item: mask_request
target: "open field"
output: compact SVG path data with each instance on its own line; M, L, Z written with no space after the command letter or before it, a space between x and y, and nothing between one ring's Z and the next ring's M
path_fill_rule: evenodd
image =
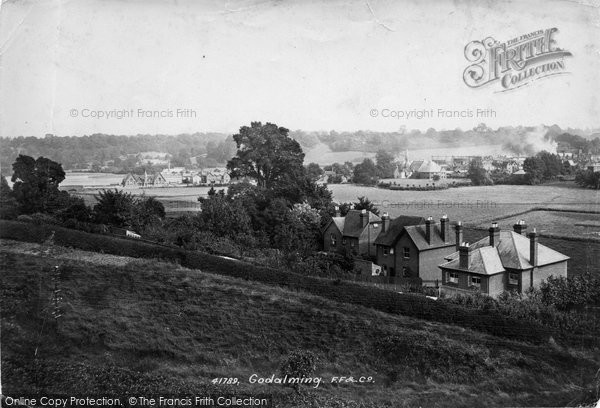
M596 214L573 212L543 211L531 211L519 216L525 220L530 228L535 228L538 233L549 235L555 235L575 237L594 238L600 238L600 213ZM503 229L511 229L516 219L510 218L497 220L499 225ZM489 223L482 223L477 226L485 229L489 227ZM598 209L600 212L600 204Z
M522 186L506 185L465 187L434 191L397 191L347 184L328 185L333 194L335 200L339 202L356 201L358 196L365 196L376 203L381 211L386 211L393 217L405 214L410 215L432 216L437 219L443 214L447 214L452 221L460 220L473 226L541 206L562 209L571 209L593 211L600 211L600 192L586 189L552 186Z
M144 390L167 390L176 383L182 393L203 393L215 377L237 377L241 381L235 392L267 393L275 396L276 406L358 407L361 402L371 407L436 406L561 406L584 403L598 367L598 357L587 351L572 352L557 346L537 346L503 339L462 328L384 313L364 307L331 301L307 293L186 269L175 264L113 256L56 247L50 256L41 257L37 245L3 240L0 253L2 304L2 378L4 395L37 392L85 393L89 390ZM306 388L301 401L287 386L250 384L249 377L255 373L265 377L279 373L279 367L289 352L298 349L310 350L318 357L315 375L325 380L317 389ZM44 307L53 287L46 273L55 265L61 265L62 317L56 326L48 322L49 310ZM370 376L374 381L362 384L331 385L331 376Z

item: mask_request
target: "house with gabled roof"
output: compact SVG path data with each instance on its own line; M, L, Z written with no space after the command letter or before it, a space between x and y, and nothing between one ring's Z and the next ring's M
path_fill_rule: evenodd
M121 183L123 187L127 188L148 187L162 187L168 185L168 183L163 175L159 172L148 174L145 171L144 175L138 175L131 173L127 174L124 178Z
M535 230L526 236L527 226L524 221L520 220L513 227L513 231L501 231L496 223L492 223L488 236L472 244L458 241L457 250L446 258L446 262L438 266L442 272L442 288L445 293L452 294L468 292L475 290L494 297L505 291L516 291L521 293L530 288L539 288L542 282L551 276L557 277L562 276L567 277L567 262L569 257L538 242L538 237ZM457 237L462 238L462 232L458 232L461 225L457 225Z
M445 257L455 251L456 237L450 233L450 221L445 214L437 224L431 216L424 220L420 217L401 217L395 224L395 228L390 228L387 233L376 240L377 250L377 264L382 266L382 272L391 277L410 278L420 278L425 286L437 286L441 280L441 275L438 266ZM391 226L395 221L390 221Z
M381 232L375 241L376 251L376 262L382 269L382 274L388 276L396 276L396 271L402 267L402 259L396 257L396 244L406 226L425 224L425 218L418 216L401 216L391 219L387 213L384 213L381 218L382 220L382 227Z
M370 211L352 209L343 217L339 216L339 212L323 229L324 250L328 252L334 252L342 254L350 253L370 256L375 255L375 247L374 243L381 231L381 225L382 219Z

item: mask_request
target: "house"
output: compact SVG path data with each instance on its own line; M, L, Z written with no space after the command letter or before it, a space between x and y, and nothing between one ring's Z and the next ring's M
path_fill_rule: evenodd
M369 211L352 209L343 217L339 216L339 213L327 224L323 230L324 250L328 252L335 252L341 254L351 253L370 256L375 254L375 247L374 243L381 231L381 218Z
M435 175L441 178L446 178L446 171L444 171L440 165L433 161L423 161L415 172L416 178L425 179L433 179Z
M225 185L230 183L231 179L228 172L226 168L205 168L199 172L200 180L199 184L204 185Z
M400 216L390 220L389 215L385 213L381 216L382 222L381 232L375 241L376 251L376 263L381 266L381 274L388 276L396 276L397 267L398 263L395 255L397 252L395 248L397 241L400 237L406 226L424 224L425 218L418 216Z
M535 229L526 237L527 226L524 221L520 220L513 227L513 231L501 231L496 223L492 223L488 236L472 244L462 242L462 226L457 224L456 233L458 238L455 252L447 257L447 261L439 266L442 272L442 289L446 294L467 293L474 290L495 297L506 291L516 291L521 293L530 288L539 288L542 282L550 276L567 276L567 262L569 257L544 245L538 243L538 238Z
M148 175L146 172L144 175L138 175L131 173L127 174L122 181L121 185L126 188L151 187L162 187L168 185L168 183L165 178L160 172Z
M440 261L455 251L456 237L450 232L450 221L445 214L440 220L439 224L434 221L432 216L425 220L419 217L402 217L392 225L393 221L389 222L389 231L386 217L381 221L388 232L376 241L377 247L377 263L382 266L382 274L385 270L390 277L420 278L425 286L437 286L442 277L438 267Z

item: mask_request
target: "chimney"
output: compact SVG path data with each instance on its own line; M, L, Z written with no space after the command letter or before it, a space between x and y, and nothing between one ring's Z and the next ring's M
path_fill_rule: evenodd
M514 232L515 232L521 235L526 235L527 227L527 226L524 220L518 220L516 224L513 225Z
M335 213L334 217L340 217L341 215L340 211L340 207L339 206L335 206Z
M367 209L362 209L360 215L362 229L368 225L369 221L369 216L366 210Z
M462 222L460 221L458 221L455 227L456 248L456 251L459 251L459 248L461 243L463 239L463 229Z
M390 220L389 216L387 212L384 212L381 218L382 220L382 233L388 232L390 224Z
M471 248L469 243L464 242L459 245L459 267L462 269L468 269L469 267L471 255Z
M432 230L433 217L429 216L426 221L425 224L425 230L426 240L428 244L431 244Z
M500 229L497 222L493 222L490 227L489 230L489 245L493 247L497 247L499 245L500 239Z
M449 229L449 222L448 217L445 213L441 218L440 220L440 224L441 238L443 242L448 242L450 238Z
M529 234L530 244L530 263L533 267L538 265L538 240L537 235L535 227L532 232Z

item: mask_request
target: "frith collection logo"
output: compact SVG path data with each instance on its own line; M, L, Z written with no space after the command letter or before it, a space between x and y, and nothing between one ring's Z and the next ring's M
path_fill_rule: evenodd
M522 35L511 40L501 43L489 37L481 41L471 41L465 48L464 53L467 60L472 63L464 71L463 78L466 85L473 88L477 88L498 81L502 88L500 92L511 90L527 85L536 80L550 76L568 73L565 69L565 57L572 56L570 52L557 47L553 35L558 31L557 27Z

